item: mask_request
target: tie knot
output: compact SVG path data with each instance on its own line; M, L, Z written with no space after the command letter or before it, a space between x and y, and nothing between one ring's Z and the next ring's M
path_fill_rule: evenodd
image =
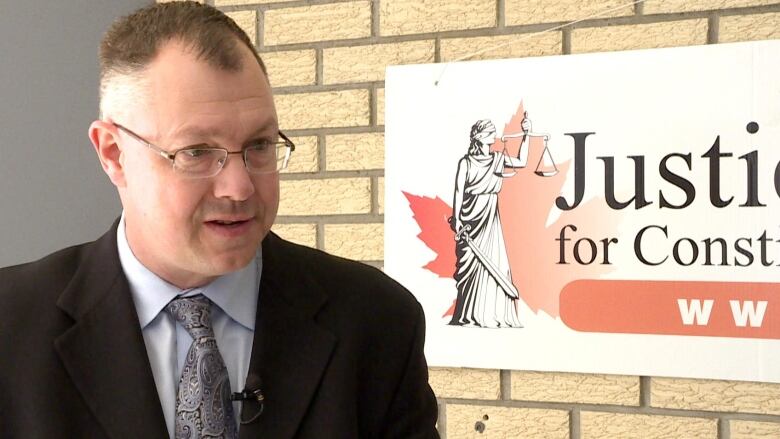
M209 299L202 295L197 295L190 297L180 297L173 300L167 305L167 310L185 329L196 342L201 338L213 338L214 336L210 316L210 307L211 303Z

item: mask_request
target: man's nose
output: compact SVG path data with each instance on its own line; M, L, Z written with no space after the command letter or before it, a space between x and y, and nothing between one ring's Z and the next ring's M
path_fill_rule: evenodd
M220 172L214 178L214 195L218 198L226 198L235 201L242 201L246 200L254 194L255 188L249 173L245 166L242 153L232 153L226 158L226 162Z

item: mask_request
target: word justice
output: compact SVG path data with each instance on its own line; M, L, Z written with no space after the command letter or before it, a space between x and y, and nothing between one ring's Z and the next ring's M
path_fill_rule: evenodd
M654 203L646 198L645 187L645 157L641 155L628 156L634 163L634 195L626 200L618 200L615 194L615 169L614 156L595 157L604 162L604 194L607 205L614 210L620 210L632 205L638 210ZM660 178L683 191L685 195L684 202L677 204L669 201L664 195L663 190L659 190L658 198L659 208L682 209L688 206L695 200L696 188L687 178L669 169L669 162L673 160L684 162L688 170L692 170L692 154L670 153L662 158L658 166ZM595 132L565 133L565 135L573 138L575 150L574 155L574 195L570 202L563 196L557 197L555 203L558 208L565 211L574 209L582 202L585 190L585 155L586 139ZM722 208L730 205L734 199L734 195L725 198L721 190L721 159L732 157L733 153L721 151L720 136L717 136L712 145L701 157L709 161L709 200L713 207ZM745 201L739 207L765 207L759 199L758 180L758 170L759 166L758 151L754 150L737 158L744 161L745 171ZM780 162L775 166L774 177L775 191L780 198ZM747 130L751 135L758 131L758 124L750 121L747 125Z

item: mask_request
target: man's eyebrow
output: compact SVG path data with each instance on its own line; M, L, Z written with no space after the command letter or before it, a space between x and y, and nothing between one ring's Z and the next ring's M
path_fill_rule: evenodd
M274 123L269 123L271 124L264 125L255 130L248 138L244 145L261 140L268 140L277 137L279 132L278 126Z
M215 128L206 128L199 126L189 126L175 132L175 137L180 138L193 140L194 139L206 139L215 137L219 135L219 130ZM264 140L277 136L279 130L275 121L271 120L264 123L254 130L245 143L250 143L259 140ZM208 143L202 140L191 142L181 142L183 147L208 145Z
M198 126L187 126L187 127L177 130L173 133L173 137L183 139L190 138L197 138L201 139L206 138L213 137L217 135L217 129L211 128L206 128ZM206 143L204 142L199 142L199 144Z

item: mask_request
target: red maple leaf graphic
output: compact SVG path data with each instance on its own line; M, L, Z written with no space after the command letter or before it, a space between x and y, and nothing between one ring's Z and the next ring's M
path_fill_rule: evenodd
M413 195L406 192L402 192L409 202L415 219L421 230L417 237L438 256L423 267L436 274L440 277L452 278L455 270L455 248L454 233L448 223L448 218L452 216L452 207L438 197L434 198Z

